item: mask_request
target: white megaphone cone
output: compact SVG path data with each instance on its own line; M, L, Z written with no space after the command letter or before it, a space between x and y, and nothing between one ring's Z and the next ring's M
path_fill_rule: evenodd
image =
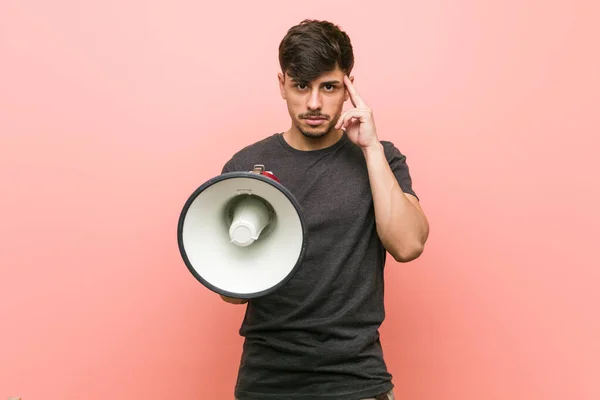
M189 271L207 288L224 296L247 299L262 296L279 288L292 277L304 257L306 246L306 227L301 209L296 199L271 173L264 170L264 166L258 164L251 172L234 172L222 174L202 184L187 200L180 215L178 227L178 244L181 255Z

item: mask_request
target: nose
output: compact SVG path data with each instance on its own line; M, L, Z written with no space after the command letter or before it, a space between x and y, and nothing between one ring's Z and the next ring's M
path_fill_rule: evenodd
M308 101L307 107L311 110L318 110L322 108L322 103L321 94L318 88L316 89L311 91L309 96Z

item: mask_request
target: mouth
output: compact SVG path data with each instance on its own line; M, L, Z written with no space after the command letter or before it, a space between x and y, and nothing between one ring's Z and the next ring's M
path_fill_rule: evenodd
M308 125L315 126L317 126L323 124L326 120L326 118L324 117L306 117L302 119L304 119Z

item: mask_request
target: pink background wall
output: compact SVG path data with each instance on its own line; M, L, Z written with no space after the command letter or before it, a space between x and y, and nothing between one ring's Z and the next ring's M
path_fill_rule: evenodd
M0 398L20 395L24 400L105 399L198 399L231 398L242 339L236 335L244 308L226 304L194 280L181 261L176 244L176 222L185 198L201 183L219 172L222 164L237 148L288 127L288 115L277 89L277 45L288 27L307 17L331 19L349 31L356 50L356 86L374 110L381 139L393 140L408 157L416 187L431 223L431 237L423 257L409 265L388 264L387 318L382 330L387 359L395 378L397 398L415 400L600 399L600 217L600 169L593 159L598 153L600 126L599 6L593 1L416 1L352 3L339 1L269 2L121 1L4 1L0 2L0 271Z

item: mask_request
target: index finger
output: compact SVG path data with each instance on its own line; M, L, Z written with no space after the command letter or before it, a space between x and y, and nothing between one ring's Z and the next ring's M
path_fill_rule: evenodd
M366 105L358 93L352 82L346 74L344 77L344 82L350 95L351 100L354 106L357 107L362 107Z

